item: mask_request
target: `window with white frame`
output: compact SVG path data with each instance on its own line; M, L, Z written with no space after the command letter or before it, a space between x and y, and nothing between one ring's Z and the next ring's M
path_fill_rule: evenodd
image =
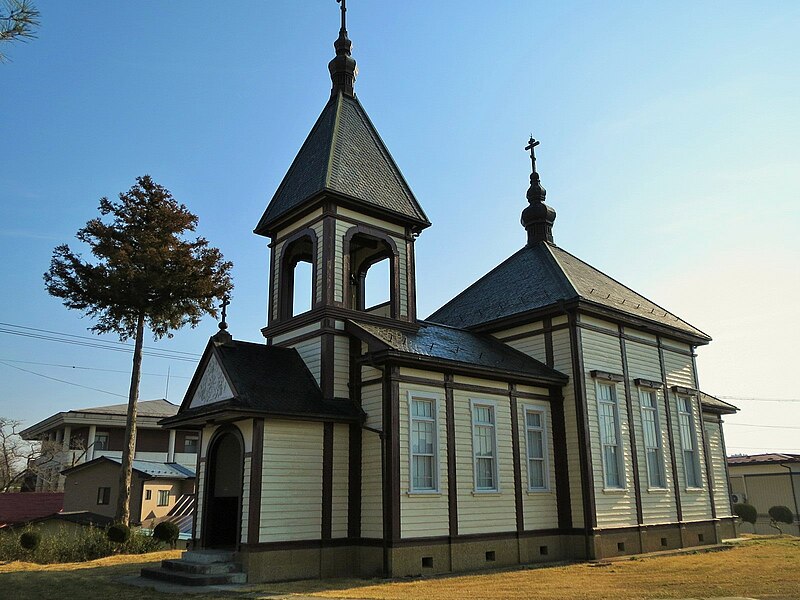
M650 488L666 488L662 443L659 423L657 391L650 389L639 389L643 434L643 442L645 450L648 484Z
M158 490L157 506L168 506L169 504L170 494L170 490Z
M96 432L94 442L94 451L104 450L108 450L109 446L109 433L105 432Z
M472 405L473 444L475 488L476 491L498 491L495 405L475 402Z
M411 491L434 491L438 489L437 451L437 421L436 408L437 404L435 398L411 396L410 403L410 473Z
M597 382L597 391L598 409L604 473L604 487L609 489L624 488L623 465L622 447L620 431L619 412L615 386L612 384Z
M545 407L525 407L525 418L528 470L528 490L547 490L549 486L548 475L547 446L547 416Z
M686 481L687 488L698 488L702 487L699 465L699 457L697 449L697 443L692 399L688 396L677 396L678 408L678 414L681 444L683 455L684 470Z

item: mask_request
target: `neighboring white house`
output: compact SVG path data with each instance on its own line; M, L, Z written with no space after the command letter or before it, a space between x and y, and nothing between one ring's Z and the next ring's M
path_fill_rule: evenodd
M20 433L25 440L41 440L56 444L63 449L39 466L36 487L36 491L63 491L64 478L60 471L100 457L121 458L127 417L127 403L59 412L27 428ZM174 416L179 407L163 399L138 402L137 417L136 459L157 462L174 462L192 468L196 468L198 437L196 432L184 430L166 430L157 423L163 418Z

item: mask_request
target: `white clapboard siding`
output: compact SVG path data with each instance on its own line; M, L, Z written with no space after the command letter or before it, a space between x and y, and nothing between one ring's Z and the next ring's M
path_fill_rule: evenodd
M248 539L249 514L250 498L250 479L252 458L248 456L244 458L243 465L242 496L241 519L241 535L240 539L242 543L247 543Z
M508 337L515 336L540 330L543 326L543 321L536 321L530 323L494 333L492 335L501 340Z
M333 362L334 370L334 396L342 398L349 398L349 340L346 336L334 336L334 358Z
M506 344L544 363L546 362L545 336L542 334L519 339L506 342Z
M666 401L663 389L657 391L659 428L666 485L666 489L662 490L649 488L648 479L641 406L639 390L631 380L634 414L634 424L638 449L639 470L643 518L645 524L677 522L677 512L671 463L671 452L666 414ZM661 372L659 354L656 347L632 341L626 341L626 351L630 380L640 378L661 382ZM632 330L625 331L632 336Z
M316 287L315 298L315 302L321 302L323 297L324 287L323 274L323 253L325 246L323 238L324 224L322 220L321 220L316 223L312 227L316 235L317 245L316 270L315 274L314 274Z
M318 384L320 383L321 361L321 342L320 338L314 338L288 346L295 348L298 352L309 370L315 378Z
M535 402L519 398L517 409L520 446L521 472L521 478L523 505L524 529L528 530L558 528L557 496L555 484L554 467L554 456L551 413L548 402ZM528 491L530 486L529 477L527 440L526 421L526 408L545 410L547 417L545 426L546 430L547 491Z
M260 542L321 539L323 423L310 422L278 421L267 420L265 424L264 441L260 536Z
M680 490L682 512L684 521L693 521L711 519L710 497L708 493L708 483L704 466L704 450L702 442L702 419L697 410L697 403L693 398L696 448L698 453L699 468L702 485L702 489L694 490L688 490L686 484L685 467L681 445L680 431L677 396L671 389L668 393L672 416L672 426L677 466L678 482ZM663 353L668 387L675 385L691 388L696 387L693 374L692 361L690 356L665 349ZM674 342L668 343L677 347L680 343ZM665 340L665 345L669 342Z
M343 276L344 269L343 262L344 258L343 253L343 243L344 237L347 231L352 225L346 222L337 220L335 227L335 234L336 238L334 244L335 255L334 260L334 300L338 302L343 302Z
M596 392L596 381L590 376L590 371L596 369L621 374L623 370L619 340L616 336L589 330L581 331L587 398L588 426L591 442L597 521L599 527L628 526L637 524L633 471L627 411L625 397L625 389L622 383L616 384L616 391L620 429L620 445L622 450L625 484L625 490L604 490L604 482L600 430Z
M332 489L332 538L338 538L347 537L348 527L349 458L349 426L345 424L335 424L333 438L333 466Z
M401 225L387 221L339 206L336 207L337 214L345 218L348 218L368 225L372 225L386 230L401 234L405 233L405 228Z
M705 426L709 449L713 482L714 500L717 519L732 516L730 497L725 465L726 459L723 449L722 441L721 424L713 422L706 422Z
M513 453L511 434L510 397L501 395L476 394L455 390L454 398L456 452L456 463L458 487L458 526L460 534L472 534L514 531L516 526L514 490ZM471 401L495 401L499 493L474 493L474 471L472 433ZM497 385L493 382L483 381L483 385Z
M201 527L204 508L203 502L204 500L206 463L204 461L199 464L199 466L197 474L195 514L196 533L199 538L201 534Z
M400 383L399 420L400 468L401 537L406 538L440 536L449 534L446 426L446 410L444 387L437 387ZM427 398L435 396L437 409L437 426L436 437L438 457L437 465L439 490L436 494L424 493L408 495L411 489L410 472L410 449L409 430L410 426L409 407L409 394L420 394ZM436 373L425 373L426 378L436 378Z
M382 487L382 453L380 437L376 432L362 429L362 459L361 514L362 518L361 527L363 537L372 538L379 538L383 536ZM379 382L362 388L362 408L366 414L366 420L365 425L373 429L382 430L382 386Z
M399 286L398 290L399 296L399 314L402 316L407 316L409 307L408 304L408 272L407 249L405 240L395 237L391 237L396 245L398 254L398 268Z
M575 402L575 393L572 360L570 335L568 329L552 331L554 368L570 377L570 381L562 390L563 396L569 479L570 502L573 526L580 527L584 526L583 509L583 500L580 461L580 435L578 431L577 410Z

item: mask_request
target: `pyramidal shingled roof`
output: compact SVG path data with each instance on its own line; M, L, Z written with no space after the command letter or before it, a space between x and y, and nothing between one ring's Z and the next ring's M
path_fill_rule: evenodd
M302 146L255 229L258 234L269 235L270 228L281 217L299 207L322 192L334 192L358 203L411 221L422 227L427 227L430 223L359 101L353 96L340 92L332 95Z
M455 327L470 328L555 304L561 301L582 300L681 331L706 341L711 339L708 335L619 282L552 243L541 242L526 247L520 250L432 314L427 320Z

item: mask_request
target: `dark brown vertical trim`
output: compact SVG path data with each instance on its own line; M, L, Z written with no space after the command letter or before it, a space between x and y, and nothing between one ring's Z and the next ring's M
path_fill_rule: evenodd
M627 413L629 434L630 440L633 477L637 523L643 525L643 512L641 487L639 465L639 451L635 432L636 424L633 411L633 401L627 357L626 344L624 337L624 328L619 325L619 340L622 362Z
M332 538L332 511L333 489L333 459L334 425L331 421L323 423L323 452L322 461L323 465L322 480L322 523L321 527L322 539L326 540Z
M509 384L509 393L511 416L512 438L513 466L514 480L516 529L518 533L524 532L524 520L522 488L521 459L521 452L519 428L518 403L515 394L516 388L516 384Z
M349 428L349 441L348 452L349 456L348 471L348 537L355 539L361 537L361 491L362 469L362 432L360 424L351 424ZM357 406L361 406L361 373L362 369L358 361L361 354L361 341L351 335L349 342L350 399Z
M330 305L334 304L335 276L335 250L336 238L335 240L336 222L332 216L326 216L323 221L323 272L322 276L323 288L323 304Z
M712 519L716 519L717 513L715 503L715 494L713 480L713 466L711 458L711 453L710 444L706 434L705 422L703 418L702 405L699 393L695 399L697 414L697 421L700 426L704 457L704 464L706 472L706 478ZM692 367L694 387L699 390L699 384L695 353L692 346Z
M664 384L665 412L670 450L670 454L674 493L676 501L676 512L679 523L683 521L680 487L678 472L676 453L676 447L674 438L672 417L671 402L664 357L664 350L661 342L661 338L657 336L657 339L661 377Z
M334 334L325 333L321 337L321 346L320 350L321 354L320 371L320 385L324 399L331 399L335 396L334 389L334 383L335 345Z
M383 393L383 428L386 462L383 480L384 486L383 503L384 541L393 542L400 539L400 457L399 434L399 383L396 379L399 375L399 367L387 365L384 370Z
M261 516L261 505L263 458L264 430L265 422L263 418L253 419L252 447L250 477L250 493L248 515L248 529L247 544L259 543L259 535Z
M594 480L592 469L591 439L588 424L588 410L585 379L585 371L583 362L581 330L578 326L578 313L572 312L569 315L574 389L579 440L584 522L587 556L593 556L589 539L597 525Z
M406 233L408 237L406 244L407 276L408 312L408 320L412 323L416 321L416 286L415 263L415 244L413 239L409 235L408 230Z
M554 452L554 470L557 506L558 522L559 529L572 529L572 514L569 481L567 439L562 390L557 387L550 387L551 400L550 406Z
M458 488L456 462L455 419L454 413L453 374L445 374L446 431L447 457L448 489L448 505L449 533L450 537L454 537L458 535L458 517L457 494Z
M552 319L548 317L543 320L545 348L546 365L552 368L554 364L553 339L552 334Z

